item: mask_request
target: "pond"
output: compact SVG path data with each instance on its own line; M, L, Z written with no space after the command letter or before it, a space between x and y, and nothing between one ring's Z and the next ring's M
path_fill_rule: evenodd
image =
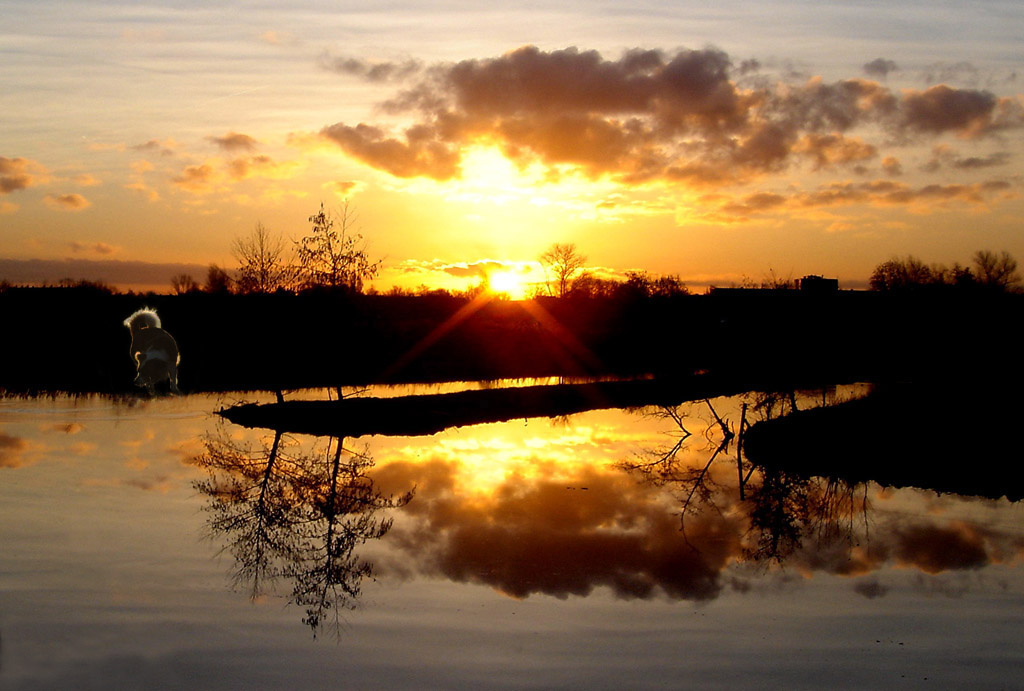
M453 428L428 436L330 439L246 429L225 422L214 412L239 400L272 401L272 395L244 394L112 400L98 397L0 400L0 684L4 688L610 688L1007 688L1015 685L1024 661L1024 507L1020 502L806 477L754 467L736 451L740 423L859 394L859 386L778 397L749 394L662 408L616 409Z

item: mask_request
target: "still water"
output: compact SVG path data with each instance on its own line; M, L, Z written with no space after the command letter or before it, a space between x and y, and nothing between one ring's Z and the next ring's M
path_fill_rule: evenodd
M433 436L320 439L243 429L223 422L213 411L256 394L115 401L102 398L0 399L0 688L333 688L1019 688L1024 661L1024 508L1021 503L799 477L761 470L738 458L735 431L746 421L858 393L852 388L768 400L751 395L687 404L674 409L601 410L559 419L533 419L449 429Z

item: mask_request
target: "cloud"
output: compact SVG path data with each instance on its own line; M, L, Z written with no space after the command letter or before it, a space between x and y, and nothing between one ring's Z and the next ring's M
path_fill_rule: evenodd
M91 174L83 173L84 174L79 174L73 177L73 181L77 184L86 187L98 186L103 183Z
M793 145L793 152L809 156L814 162L815 169L862 162L877 157L877 148L857 138L848 138L838 134L812 134L806 135Z
M44 197L44 201L49 205L54 208L67 211L80 211L90 207L92 205L90 201L80 194L76 193L70 193L68 194L49 194Z
M375 168L383 170L396 177L405 178L425 176L439 180L451 179L458 176L459 154L452 146L437 140L437 134L427 127L414 127L406 131L403 138L388 137L382 129L363 124L352 128L339 123L325 128L320 132L322 136L334 142L352 157Z
M23 190L48 181L48 175L46 169L36 161L19 157L11 159L0 155L0 196Z
M11 214L16 212L20 208L19 205L5 201L0 201L0 215Z
M902 125L908 129L935 134L954 131L964 137L973 137L1003 128L996 120L997 105L1001 103L992 92L956 89L941 83L924 91L905 91L902 101ZM1021 123L1018 117L1017 127Z
M467 264L453 264L443 267L442 271L447 274L458 278L479 277L484 278L494 272L507 270L511 267L507 263L491 260L481 260Z
M324 185L332 190L335 194L344 199L349 198L360 191L364 186L362 182L356 181L333 181Z
M101 255L108 255L116 253L121 248L101 242L90 243L72 242L68 244L73 253L93 253Z
M957 170L976 170L1007 165L1012 157L1007 151L1000 151L981 156L971 156L963 157L958 153L946 146L938 146L933 149L932 158L921 168L928 172L933 172L947 166Z
M203 264L159 263L136 261L123 261L110 259L94 260L79 258L48 260L35 259L27 260L0 258L0 280L7 280L14 284L36 285L53 282L55 276L95 281L137 290L164 289L169 287L170 277L181 274L204 276L209 266Z
M878 58L863 65L863 71L869 76L884 79L891 73L899 70L897 64L891 60Z
M998 97L990 92L936 85L924 90L895 91L872 80L853 78L828 83L816 76L799 83L775 82L750 76L760 67L752 61L735 68L728 54L715 48L669 52L633 49L614 59L576 48L548 51L529 45L495 58L466 60L407 70L416 80L380 105L386 114L415 120L399 132L371 123L350 124L339 122L322 128L320 136L357 161L400 178L427 177L442 181L462 176L463 155L474 146L492 145L521 167L538 162L553 172L568 172L630 186L653 183L711 186L750 182L808 160L818 169L861 165L870 158L891 158L881 148L898 136L902 145L950 134L969 140L1024 125L1024 108L1018 100ZM332 69L372 80L369 62L349 58L332 60ZM870 63L875 72L890 65Z
M186 166L179 175L173 177L172 182L179 187L194 194L201 194L211 191L212 186L218 181L219 176L212 165L208 163L198 165Z
M267 155L256 155L256 156L236 158L227 163L228 174L236 180L242 180L257 177L275 179L283 179L291 177L301 165L296 161L283 162L277 162Z
M529 273L534 266L536 262L517 262L488 259L481 259L473 262L459 262L453 263L436 260L429 261L423 260L405 260L396 265L395 269L400 273L410 275L444 274L456 278L487 278L491 273L500 272Z
M226 151L232 152L241 151L251 151L255 150L258 144L257 140L248 135L234 132L230 132L222 136L209 136L206 139Z
M123 188L137 192L145 196L148 201L153 202L157 201L161 198L159 192L145 183L146 182L140 180L123 184Z
M892 156L888 156L883 159L881 163L883 171L889 175L894 176L900 176L903 172L903 168L900 160Z
M950 162L951 166L960 170L985 168L1005 165L1010 161L1011 157L1008 152L998 152L981 157L975 156L960 158L956 158Z
M265 30L259 34L258 38L262 41L268 44L277 46L284 45L296 45L299 41L293 33L285 31L269 30Z
M129 148L135 151L156 153L165 157L173 156L177 147L177 143L172 139L168 139L162 142L156 139L152 139L144 143L131 146Z
M976 205L984 205L995 200L1016 196L1017 185L1006 180L991 180L977 183L929 184L915 187L904 183L890 180L877 180L868 182L840 182L824 184L811 191L800 191L784 194L769 192L761 192L722 201L708 216L722 220L745 220L750 216L774 212L791 214L812 209L861 204L879 207L892 206L917 206L924 211L929 211L944 203L955 202Z
M930 84L952 82L960 82L976 84L981 80L981 71L974 65L964 60L953 64L937 62L926 67L921 76L923 83Z
M375 62L353 57L333 57L327 52L323 52L318 59L318 64L324 69L341 74L358 77L374 83L405 80L423 71L423 66L420 61L409 59L399 62L393 62L387 61Z

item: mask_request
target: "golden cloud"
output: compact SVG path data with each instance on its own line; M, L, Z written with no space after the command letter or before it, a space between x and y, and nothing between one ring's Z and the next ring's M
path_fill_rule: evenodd
M54 194L49 194L44 197L44 201L49 205L54 208L66 211L80 211L90 207L92 205L90 201L80 194L76 193L71 193L62 195Z
M103 183L100 180L91 174L84 173L74 176L73 180L76 184L87 187L97 186Z
M233 179L241 180L258 177L273 179L285 179L293 176L300 167L300 163L294 161L280 162L274 161L271 157L264 155L238 158L232 160L227 163L227 169Z
M169 139L162 141L153 139L144 143L128 147L132 150L136 151L156 153L166 157L173 156L178 144L173 139Z
M892 206L909 206L928 212L950 202L982 206L994 201L1015 196L1018 185L1007 180L996 180L966 184L933 184L914 187L904 183L890 180L877 180L869 182L839 182L825 184L812 191L779 194L770 192L756 193L732 199L726 198L708 215L708 219L726 221L746 220L752 216L783 212L788 215L822 208L862 204L879 207ZM709 197L704 202L712 202Z
M49 176L44 166L33 160L19 157L11 159L0 155L0 194L4 195L17 191L23 190L36 185L43 184L49 180Z
M100 255L110 255L116 253L120 248L116 246L101 242L86 243L78 242L70 242L69 246L73 253L90 253Z
M258 144L257 140L248 135L234 132L230 132L220 137L214 136L207 137L207 140L215 144L219 147L227 151L251 151L255 150Z
M756 76L757 63L745 63L736 68L727 53L713 48L670 52L634 49L613 60L575 48L547 51L529 45L498 57L423 67L410 63L373 64L353 58L321 60L329 70L377 82L398 75L412 84L381 104L386 114L412 118L414 123L397 132L371 123L337 123L323 127L319 136L356 160L400 178L424 177L445 181L462 176L464 158L474 146L493 146L522 167L535 162L561 172L567 170L591 179L604 179L627 186L655 183L711 187L748 182L779 173L807 159L817 171L851 166L860 171L866 162L878 158L891 176L900 171L899 161L882 147L929 140L947 134L970 140L1024 125L1024 111L1020 99L999 97L989 92L938 84L924 90L896 91L875 81L855 77L829 83L816 76L799 83L772 83ZM896 68L887 61L875 61L864 68L880 77Z
M173 177L172 182L179 187L194 194L202 194L210 191L219 179L219 175L210 163L186 166L179 175Z

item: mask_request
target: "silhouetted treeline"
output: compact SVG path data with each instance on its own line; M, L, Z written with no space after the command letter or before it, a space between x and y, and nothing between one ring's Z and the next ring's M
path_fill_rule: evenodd
M933 291L942 290L1001 292L1021 292L1022 278L1018 270L1018 261L1006 251L998 253L988 250L978 250L972 257L973 267L964 266L957 262L949 266L942 264L927 264L912 255L903 258L895 257L876 266L870 278L870 285L873 290L888 291L929 290Z
M154 307L181 350L179 384L185 392L355 385L376 382L431 381L561 375L669 375L704 370L732 375L823 380L993 375L1018 369L1010 343L1024 297L1019 295L960 292L945 294L854 292L809 294L798 291L723 291L706 295L653 296L624 292L604 297L580 296L516 302L440 294L416 296L364 295L331 291L268 294L192 293L181 295L125 295L85 286L74 288L6 288L0 292L0 387L10 392L80 391L89 392L129 392L134 375L124 318L142 306Z

